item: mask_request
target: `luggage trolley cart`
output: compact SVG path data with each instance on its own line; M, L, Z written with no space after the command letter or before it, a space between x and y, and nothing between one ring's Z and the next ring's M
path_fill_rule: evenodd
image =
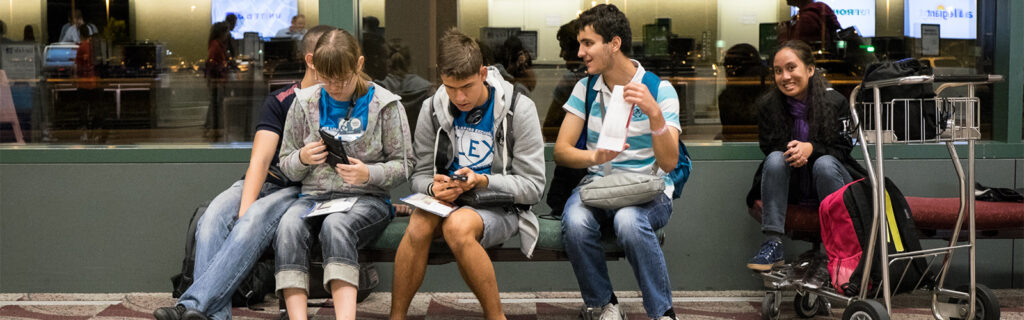
M999 319L999 305L992 291L983 285L976 283L976 257L975 200L973 193L975 174L975 141L980 139L980 112L979 101L974 95L976 85L1002 81L1000 75L971 75L967 76L915 76L875 81L858 85L851 93L850 106L854 125L857 129L857 138L864 154L873 191L873 216L863 270L870 270L875 258L874 250L879 250L880 259L888 265L881 270L880 288L863 289L854 297L843 296L826 284L796 279L792 274L797 266L787 265L759 275L768 289L762 304L762 319L778 319L782 295L780 290L795 289L794 307L798 317L809 318L817 314L829 314L832 300L847 306L842 319L871 320L888 320L892 314L889 266L897 262L915 259L926 259L928 267L924 277L936 277L934 283L925 279L904 279L910 263L897 278L897 288L904 281L916 281L916 289L931 289L931 312L935 319ZM884 197L884 168L883 143L918 144L946 143L959 183L960 208L950 241L949 246L890 254L887 249L888 233L879 230L887 230ZM939 83L935 98L919 99L896 99L886 102L881 101L880 88L894 86ZM969 259L969 284L956 290L944 289L944 284L954 251L967 248ZM954 142L966 142L968 151L966 175L954 146ZM966 86L967 95L960 97L940 97L941 92L949 88ZM873 102L858 103L856 99L861 88L872 90ZM968 223L968 239L966 244L960 244L959 237L966 215ZM867 271L860 284L860 288L870 288L870 278ZM932 272L932 267L941 256L942 262L937 272ZM874 159L870 159L868 144L874 144ZM809 273L816 268L812 260ZM876 300L880 294L883 302Z

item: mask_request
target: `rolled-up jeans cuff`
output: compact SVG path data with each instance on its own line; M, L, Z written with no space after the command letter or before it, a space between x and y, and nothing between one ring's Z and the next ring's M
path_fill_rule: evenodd
M354 265L338 262L328 262L324 267L324 287L328 292L332 292L329 284L331 280L338 280L346 282L357 287L359 286L359 269L358 265Z
M308 285L309 283L309 276L307 272L296 270L283 270L276 273L275 277L276 287L276 291L281 296L283 296L282 291L285 289L303 289L308 297L309 291Z

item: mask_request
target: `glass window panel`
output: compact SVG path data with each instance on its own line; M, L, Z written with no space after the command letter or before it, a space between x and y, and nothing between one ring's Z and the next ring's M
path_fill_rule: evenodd
M305 66L296 53L299 47L286 37L293 15L302 14L306 29L320 23L320 0L254 1L210 0L163 1L75 0L73 8L82 12L80 20L72 16L72 0L22 0L0 8L0 18L4 23L2 62L10 99L1 101L4 112L0 130L0 143L16 142L13 120L17 119L23 141L30 143L84 144L229 143L250 141L267 94L301 79ZM553 142L564 114L561 108L574 82L582 76L572 39L558 41L558 30L585 9L601 3L615 4L630 18L632 58L674 85L680 100L680 117L685 141L757 141L756 97L775 86L770 60L780 38L791 38L805 13L781 0L449 0L426 2L403 0L358 0L358 33L366 59L365 70L382 86L401 95L413 122L421 104L440 85L435 71L437 38L449 25L484 43L488 64L501 64L509 79L529 89L529 96L536 102L546 141ZM934 1L930 0L856 1L820 0L831 7L843 32L801 32L816 50L817 65L836 90L846 95L862 80L866 66L874 61L917 58L932 66L936 74L991 73L996 39L993 0ZM217 46L211 46L211 28L229 13L238 14L235 31ZM992 118L992 89L985 85L976 91L981 101L983 137L990 138ZM78 23L97 33L89 42L90 59L74 61L81 51L74 36ZM940 24L940 38L936 46L920 37L920 25ZM211 54L224 53L224 59L216 58L211 65ZM948 95L963 95L967 92L953 90Z

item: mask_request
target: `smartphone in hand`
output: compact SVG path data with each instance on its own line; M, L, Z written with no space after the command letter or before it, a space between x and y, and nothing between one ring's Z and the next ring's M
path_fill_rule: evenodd
M320 128L319 133L328 153L326 161L332 168L337 166L337 164L350 164L347 154L345 151L343 142L337 139L330 133L328 128Z

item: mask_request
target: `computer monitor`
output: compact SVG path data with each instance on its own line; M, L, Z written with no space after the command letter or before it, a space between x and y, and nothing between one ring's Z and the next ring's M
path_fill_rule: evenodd
M162 70L163 45L156 43L138 42L140 43L131 43L123 45L124 69L124 76L128 77L137 76L151 76Z
M297 41L290 38L273 38L268 41L264 42L263 50L264 58L267 61L275 60L279 61L283 60L288 61L297 59L298 51Z
M74 67L75 62L74 62L78 47L76 44L53 44L45 47L44 54L43 68L49 70L63 68L70 68Z
M532 59L537 59L538 55L538 36L537 31L527 31L519 31L516 36L520 39L525 49L529 52Z
M520 32L520 28L509 28L487 27L482 27L480 30L480 41L489 47L492 51L497 52L504 44L507 38Z

